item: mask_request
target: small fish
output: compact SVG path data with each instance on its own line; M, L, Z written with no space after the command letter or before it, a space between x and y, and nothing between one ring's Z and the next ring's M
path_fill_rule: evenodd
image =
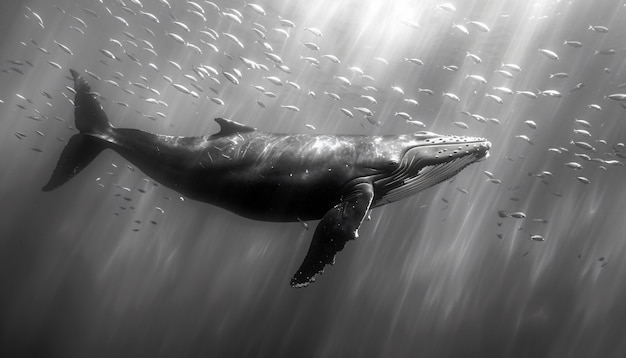
M221 73L232 83L236 85L240 84L238 78L234 75L228 72L224 71Z
M288 66L284 65L275 65L275 67L288 74L292 74L292 72L290 68Z
M364 74L364 70L359 67L355 66L351 66L347 69L361 76L365 75Z
M498 91L504 94L511 95L515 94L516 93L512 90L506 87L495 87L494 85L493 89Z
M311 124L305 124L305 128L306 127L312 130L316 130L315 126L314 126ZM308 226L306 226L306 229L308 229ZM306 224L305 222L304 224Z
M364 116L369 117L373 117L374 115L374 114L370 109L363 107L354 107L352 108L358 111L364 115Z
M487 84L487 80L483 77L479 75L475 75L471 74L470 75L466 75L465 78L468 79L468 78L482 84Z
M459 121L455 121L457 122L453 122L452 124L462 129L468 129L469 127L465 122Z
M545 239L542 235L534 234L530 234L530 240L542 242L543 241L545 241Z
M586 142L578 141L571 141L571 144L573 144L579 147L580 148L594 152L596 151L595 147L594 147L590 144Z
M280 107L291 111L298 112L301 110L297 107L293 105L281 105Z
M538 92L540 95L545 96L551 97L558 98L562 97L561 93L555 90L546 90Z
M287 19L285 19L281 18L280 20L279 18L279 22L281 26L291 28L295 28L296 26L294 22Z
M597 111L601 111L602 109L600 105L596 104L589 104L587 107L591 109L593 109Z
M616 94L611 94L607 96L607 98L612 100L619 101L626 101L626 94L622 93L614 93Z
M406 120L406 123L409 124L414 125L421 128L425 128L426 126L423 122L415 120Z
M588 27L588 31L589 30L600 33L608 33L609 31L608 27L604 26L596 25L589 25Z
M558 73L550 74L549 77L550 79L557 78L568 78L569 76L570 75L564 72L560 72Z
M506 78L510 79L514 78L513 74L511 72L504 70L500 69L493 72L497 73L502 76Z
M519 219L526 218L526 214L522 212L511 212L513 213L509 213L508 216L511 217Z
M460 98L456 95L452 93L447 92L443 92L442 96L449 98L454 101L459 102L460 100Z
M316 36L317 37L322 37L323 35L321 31L321 30L318 29L313 27L307 27L309 28L305 28L304 30L309 32Z
M592 126L588 121L579 119L575 119L575 123L587 128L592 128Z
M384 58L380 57L376 57L373 59L379 62L380 62L385 65L389 65L389 62Z
M482 63L482 59L477 55L473 54L469 52L466 52L466 57L470 57L474 62L478 64Z
M161 23L160 22L157 16L153 14L148 12L140 11L140 14L146 17L152 21L153 22L157 24Z
M191 94L191 91L184 86L180 84L174 83L171 85L181 92L185 94Z
M186 45L186 42L183 37L175 33L173 33L169 32L165 34L177 42L183 45Z
M55 62L48 60L47 62L52 66L58 69L62 69L62 66Z
M100 81L101 79L101 77L92 72L85 69L85 72L91 77L96 80Z
M126 20L120 16L114 16L114 18L121 22L121 23L127 27L129 27L130 26L128 22L126 21L128 20Z
M584 87L584 83L582 82L579 83L568 92L571 93L572 93Z
M360 98L362 98L366 100L372 104L377 104L377 100L373 97L368 95L361 95Z
M171 22L187 32L190 32L191 30L188 25L185 24L181 22L177 21L173 21Z
M574 129L573 132L578 135L580 135L591 138L592 136L587 130L579 129Z
M512 63L502 63L501 66L503 68L507 68L513 70L517 72L521 72L522 70L520 66L516 64Z
M499 96L487 93L486 92L485 96L491 99L497 103L502 105L503 101Z
M461 32L461 33L465 35L469 35L469 31L464 25L460 24L453 23L452 29L456 29Z
M341 112L345 115L350 118L354 118L354 116L352 112L347 109L343 108L340 108Z
M301 88L300 85L297 84L297 83L290 81L285 81L285 83L289 85L298 90L302 89Z
M456 7L453 4L449 3L442 3L444 4L439 4L435 7L438 9L444 10L450 12L454 12L456 11Z
M473 26L477 29L482 32L489 32L490 30L490 29L485 23L477 21L470 21L467 23Z
M540 52L544 55L550 59L555 61L559 61L560 59L558 55L554 51L547 49L540 48L539 51Z
M521 139L532 145L533 143L527 135L516 135L515 138Z
M351 87L351 83L350 80L343 76L333 76L333 80L334 78L338 83L341 86Z
M246 3L245 5L244 3L244 8L247 7L249 7L257 13L257 14L265 16L266 14L265 10L259 5L258 4L250 3Z
M277 77L273 76L270 76L266 77L262 77L265 79L278 86L282 86L282 84L283 84L281 79Z
M339 95L335 93L331 92L324 91L324 93L332 99L338 101L341 99Z
M232 13L228 12L222 12L222 15L235 22L239 24L243 23L242 22L241 18L240 18L236 15Z
M395 112L394 116L396 117L400 117L406 120L412 120L412 118L408 113L404 112Z
M281 57L273 53L269 52L265 52L266 57L278 64L283 64L283 61Z
M424 93L428 95L433 96L434 94L434 92L432 90L428 89L418 88L418 93Z
M107 57L111 59L117 60L117 58L114 54L109 51L105 49L100 49L99 51Z
M308 56L300 56L300 59L303 60L307 61L308 63L317 68L319 68L319 60L316 59L316 58Z
M54 43L58 45L61 50L62 50L66 53L71 56L73 55L73 52L65 45L61 43L54 40Z
M198 3L191 1L187 1L187 4L194 8L194 10L195 10L203 14L205 13L205 11Z
M404 58L403 61L406 62L410 62L414 64L422 66L423 65L424 65L423 61L417 58Z
M572 169L577 170L582 170L583 168L584 167L580 164L576 162L567 162L569 163L565 163L565 166Z
M537 126L536 122L535 122L531 120L526 120L524 123L528 126L533 129L536 129L537 127Z
M86 25L85 21L78 17L74 16L71 17L78 22L83 28L87 28L87 23Z
M582 42L578 41L573 41L567 40L562 44L567 45L575 48L579 48L582 47Z
M36 13L37 12L31 11L31 13L36 19L38 23L42 29L45 29L43 20L42 20L41 16Z
M581 176L575 178L580 182L584 184L590 184L590 180L588 178Z
M324 55L323 55L320 57L327 59L332 62L338 64L342 63L341 62L336 56L328 54Z
M146 32L150 34L150 36L155 37L156 37L156 34L153 32L155 31L153 31L148 28L144 26L144 28L143 28Z
M217 97L212 97L214 98L210 98L211 101L219 105L223 105L225 104L223 100Z
M130 39L134 41L136 41L137 40L135 36L135 35L132 34L132 33L125 31L124 30L123 34Z
M320 49L320 48L317 44L310 42L305 42L307 43L302 43L302 45L310 49L315 51L319 51Z
M604 49L596 50L594 51L594 55L613 55L617 53L617 51L616 50L612 48L607 48L609 49ZM607 68L606 67L605 72L610 73L610 69ZM606 71L607 69L609 70L607 71Z

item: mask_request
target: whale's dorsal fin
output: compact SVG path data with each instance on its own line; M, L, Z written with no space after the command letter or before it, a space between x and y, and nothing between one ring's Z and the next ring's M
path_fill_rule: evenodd
M220 126L220 131L217 133L210 136L214 138L233 135L239 133L245 133L249 132L256 131L256 128L250 127L228 119L218 117L214 119Z

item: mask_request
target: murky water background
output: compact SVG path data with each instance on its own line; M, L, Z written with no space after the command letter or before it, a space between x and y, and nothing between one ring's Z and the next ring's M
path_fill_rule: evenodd
M158 0L93 0L48 2L40 0L0 3L0 82L0 228L0 345L6 357L378 357L623 357L626 353L625 237L623 143L626 139L625 108L605 95L626 92L626 26L624 1L452 1L456 10L432 1L259 1L266 16L237 1L205 2L190 3L170 0L171 10ZM181 199L177 193L157 186L113 152L105 152L76 178L52 193L41 192L66 141L74 132L68 69L88 70L102 79L85 74L114 125L173 135L195 135L216 132L213 118L221 115L266 131L367 134L396 134L422 129L393 114L404 111L431 131L486 137L492 142L491 158L466 169L455 178L406 200L374 210L359 232L361 237L337 256L337 263L307 289L295 290L287 284L306 253L312 233L297 223L264 223L243 219L214 206ZM493 86L519 91L558 90L563 97L506 95ZM203 63L220 73L194 83L184 76ZM282 73L264 54L266 41L293 73ZM248 70L238 55L268 66L269 71ZM369 107L381 125L377 127L352 108ZM180 92L164 79L164 75L196 92L199 98ZM522 72L508 69L513 79L496 72L504 62L518 64ZM262 77L273 75L300 85L274 85ZM242 71L239 85L232 84L221 72ZM525 212L526 218L499 217L498 210ZM202 51L180 44L166 33L176 33ZM255 22L266 27L266 40L252 30ZM346 76L353 85L341 88L334 76ZM595 146L595 153L571 143L582 140ZM555 51L561 60L555 62L538 49ZM201 33L207 26L218 32L217 40ZM608 26L609 33L588 30L589 25ZM489 33L467 22L473 20L487 24ZM253 84L275 93L276 99L260 93ZM442 91L458 95L459 103L441 95ZM330 53L342 61L337 64L321 56ZM319 69L300 56L319 59ZM573 161L583 165L582 171L564 165ZM471 33L463 34L454 24L464 24ZM319 52L302 45L310 41L319 46ZM582 42L579 48L563 44L567 40ZM480 75L489 83L483 84L467 75ZM280 18L294 22L294 28L281 25ZM374 96L378 104L371 104L360 95ZM542 235L546 241L530 241L530 235ZM500 182L492 182L483 172L490 171ZM479 64L466 55L468 51L483 60ZM575 123L575 119L588 121L590 129ZM120 60L109 59L101 49L109 51ZM420 58L422 66L402 59ZM463 110L492 120L463 115ZM321 38L305 28L321 29ZM140 82L157 93L130 84ZM500 96L501 105L484 94ZM235 35L243 47L222 33ZM350 119L339 108L355 112ZM467 130L451 124L465 121ZM615 54L593 53L614 48ZM338 102L323 92L339 94ZM298 113L280 105L298 106ZM186 23L190 32L172 22ZM567 78L549 77L563 71ZM147 102L152 97L168 105ZM158 24L140 10L156 16ZM417 88L433 90L432 97ZM580 82L585 87L569 93ZM588 130L590 138L574 129ZM459 66L456 72L442 66Z

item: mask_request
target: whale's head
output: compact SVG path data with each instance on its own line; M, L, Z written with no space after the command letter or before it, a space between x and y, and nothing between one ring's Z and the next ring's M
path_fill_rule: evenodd
M490 142L483 138L445 135L422 131L411 134L404 135L399 138L402 142L396 157L390 161L390 166L394 169L379 177L374 180L378 194L378 205L396 201L407 197L450 178L472 163L486 159L489 155Z

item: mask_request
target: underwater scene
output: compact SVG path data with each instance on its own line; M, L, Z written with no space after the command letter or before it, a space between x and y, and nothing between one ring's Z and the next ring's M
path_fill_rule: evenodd
M235 0L33 0L1 2L0 7L0 246L0 357L626 357L626 214L626 21L626 0L441 0Z

